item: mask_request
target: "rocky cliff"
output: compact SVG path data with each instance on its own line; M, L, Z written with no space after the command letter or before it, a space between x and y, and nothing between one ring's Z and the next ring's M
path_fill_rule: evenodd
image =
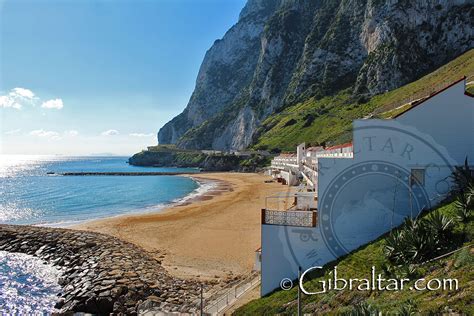
M198 75L195 89L185 110L159 130L158 139L160 144L172 143L182 148L227 150L244 148L252 144L256 131L263 120L284 108L313 97L318 98L334 94L343 89L350 89L352 94L369 97L401 86L418 78L454 58L474 46L474 34L472 20L474 13L474 0L428 0L420 1L398 0L313 0L249 0L240 15L238 23L231 28L221 40L217 40L206 54Z

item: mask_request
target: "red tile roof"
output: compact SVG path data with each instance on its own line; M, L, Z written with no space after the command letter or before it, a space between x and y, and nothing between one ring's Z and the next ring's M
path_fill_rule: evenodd
M331 150L344 148L353 146L352 145L352 142L348 142L350 143L346 143L333 146L325 148L325 150Z

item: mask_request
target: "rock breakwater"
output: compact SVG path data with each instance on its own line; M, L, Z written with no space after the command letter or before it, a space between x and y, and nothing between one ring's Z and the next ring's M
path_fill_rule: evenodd
M106 315L111 313L119 315L135 315L139 305L150 299L164 311L170 311L195 313L199 304L200 283L176 278L168 274L159 261L155 259L139 247L111 236L96 233L65 229L30 226L8 225L0 225L0 250L30 254L36 256L61 269L62 275L59 280L62 290L58 297L57 307L60 313L85 312Z

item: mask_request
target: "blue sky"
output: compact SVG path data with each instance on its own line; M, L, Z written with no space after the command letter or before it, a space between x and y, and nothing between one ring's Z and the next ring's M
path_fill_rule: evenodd
M3 154L50 154L83 155L102 153L131 154L156 142L156 132L163 124L183 110L192 92L199 67L205 53L216 39L221 38L230 27L237 22L239 13L245 4L245 0L59 0L0 0L0 149Z

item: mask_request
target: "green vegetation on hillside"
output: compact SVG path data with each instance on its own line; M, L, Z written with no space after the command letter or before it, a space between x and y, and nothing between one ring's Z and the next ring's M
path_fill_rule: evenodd
M362 118L380 111L388 105L395 107L402 106L394 110L377 113L377 117L388 118L409 107L408 102L418 97L430 94L434 88L440 88L459 79L463 76L474 75L474 48L435 71L416 81L394 90L368 99L363 96L353 97L350 89L344 90L333 96L328 96L321 99L310 98L308 100L286 108L281 112L273 115L266 119L258 131L253 148L258 149L272 150L276 149L285 150L293 150L298 143L305 142L314 145L323 143L334 144L349 141L351 137L351 124L354 119ZM468 89L474 90L471 85Z
M196 150L185 149L179 148L176 145L172 144L166 144L164 145L148 146L148 149L145 151L156 152L172 152L179 153L177 152L192 153L200 153L200 151Z

